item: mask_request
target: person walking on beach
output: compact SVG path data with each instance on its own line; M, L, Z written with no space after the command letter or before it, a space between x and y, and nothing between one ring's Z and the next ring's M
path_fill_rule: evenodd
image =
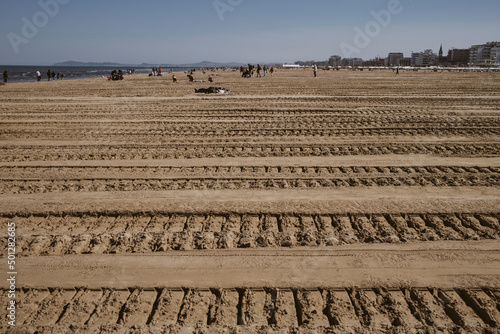
M8 79L8 73L9 72L5 71L3 73L3 82L6 83L7 83Z
M262 69L259 63L257 66L257 76L255 77L261 77L261 74L260 73Z
M274 67L272 67L271 66L270 71L271 76L273 76L274 71Z
M266 65L265 65L263 69L264 71L264 77L266 77L266 76L268 69Z
M39 70L37 70L36 73L37 78L37 82L40 82L41 80L41 74Z
M63 73L61 73L60 78L62 80L64 76Z
M54 71L52 71L52 79L55 80L55 77L56 75Z
M399 75L399 65L396 69L396 75Z
M51 75L51 73L50 68L47 72L48 81L50 81Z
M317 75L317 66L315 63L313 67L314 76L316 79Z
M248 64L248 72L251 78L252 77L253 79L254 71L254 66L250 64Z

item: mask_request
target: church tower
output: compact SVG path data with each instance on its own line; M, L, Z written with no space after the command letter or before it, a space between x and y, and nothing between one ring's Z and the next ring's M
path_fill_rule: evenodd
M439 52L437 64L439 65L443 65L444 62L446 62L446 60L443 56L443 52L442 43L439 50Z

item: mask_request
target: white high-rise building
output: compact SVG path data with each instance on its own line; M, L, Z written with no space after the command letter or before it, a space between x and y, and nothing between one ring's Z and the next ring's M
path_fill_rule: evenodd
M479 45L473 45L470 50L470 63L475 66L489 66L498 63L498 48L500 48L500 42L490 42L485 44Z
M389 53L388 57L386 58L385 65L388 66L400 66L400 61L404 58L404 54L402 53Z
M342 60L341 56L337 55L334 55L330 57L328 63L329 65L334 67L341 66L342 64Z
M496 46L491 49L490 58L492 62L493 65L500 65L500 46Z
M411 59L412 66L424 67L431 66L437 64L438 55L434 53L431 49L428 49L423 52L412 53L412 61Z

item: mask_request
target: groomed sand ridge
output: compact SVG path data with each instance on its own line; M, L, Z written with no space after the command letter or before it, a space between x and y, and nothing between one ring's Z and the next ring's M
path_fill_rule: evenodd
M238 72L219 70L214 85L231 89L231 94L220 96L194 94L194 88L209 87L210 83L188 83L184 73L175 74L181 81L175 85L169 76L127 75L120 83L97 79L0 85L0 220L5 227L8 221L16 221L18 269L17 332L1 322L0 329L13 332L98 333L427 333L496 333L500 327L500 73L453 73L389 72L319 71L316 80L310 70L280 70L271 77L243 79ZM7 228L0 230L2 249L6 249ZM0 295L2 306L9 302L5 292ZM208 80L196 71L195 79ZM2 307L0 317L5 320L6 308Z

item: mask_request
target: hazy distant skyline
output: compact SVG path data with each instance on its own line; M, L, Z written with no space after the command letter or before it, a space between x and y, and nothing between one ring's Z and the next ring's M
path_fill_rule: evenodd
M408 0L371 0L345 1L317 0L302 1L290 0L189 0L177 1L155 0L138 1L128 0L36 0L4 1L0 15L0 65L46 65L69 60L88 62L112 62L133 64L148 63L195 63L201 61L255 63L293 62L299 60L325 60L335 54L345 57L342 46L353 46L355 51L348 56L370 59L377 56L386 57L389 52L402 52L408 57L412 51L431 49L437 52L442 43L445 53L450 47L467 48L474 44L500 40L500 0L454 1ZM373 14L389 9L394 9L390 15L376 20ZM369 36L360 42L356 27L363 31L368 27ZM40 4L49 4L44 12Z

